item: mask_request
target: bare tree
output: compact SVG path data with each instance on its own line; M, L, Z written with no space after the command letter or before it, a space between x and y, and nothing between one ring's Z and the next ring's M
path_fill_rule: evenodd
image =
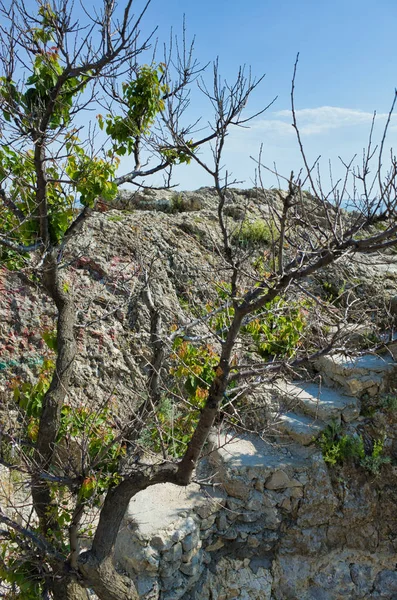
M113 198L120 184L141 180L160 171L168 172L167 182L174 164L190 161L198 147L218 138L231 124L238 124L245 101L255 84L246 91L241 74L231 96L233 103L228 114L223 115L210 133L201 139L191 140L193 126L182 127L179 122L188 102L187 87L201 72L183 38L182 48L177 47L175 62L169 53L165 63L139 66L139 54L149 49L150 38L139 42L139 26L150 2L134 17L130 0L120 12L114 3L107 2L92 16L88 15L85 24L74 20L72 6L67 2L38 4L38 14L30 14L25 5L16 1L2 7L0 97L3 135L0 155L2 188L1 195L2 208L0 242L3 261L10 267L25 267L28 281L34 279L55 303L58 312L56 342L57 354L54 372L40 408L34 442L21 442L20 465L5 461L9 466L30 475L32 500L38 524L21 527L4 514L0 518L17 536L17 546L25 557L25 584L31 578L32 593L50 595L55 598L83 598L87 587L92 587L100 598L137 598L133 584L115 571L112 561L113 548L120 523L130 499L135 493L157 482L170 481L185 485L185 477L180 476L177 464L168 462L145 469L136 469L120 479L115 476L109 486L91 548L86 553L80 553L79 530L86 507L88 479L84 467L72 478L64 475L57 449L64 422L64 408L76 353L75 328L75 306L62 276L62 254L70 239L75 236L97 200L104 202ZM107 113L97 121L108 137L108 143L95 150L93 137L81 142L79 116L93 104L103 105ZM64 490L70 504L67 541L58 503L60 489ZM116 178L117 156L132 156L133 170ZM107 448L90 462L89 470L101 469L102 458L107 458ZM117 453L127 432L123 430L108 446ZM154 364L150 383L152 395L156 397L156 368ZM155 322L158 312L152 307L154 345L158 344ZM142 153L149 151L148 163L143 164ZM8 443L15 444L15 436L7 434ZM11 578L18 590L22 582Z
M292 367L330 349L333 340L326 339L320 348L289 359L271 357L257 364L244 362L236 353L245 327L254 319L264 319L275 310L274 301L299 288L309 276L349 253L366 253L385 249L396 244L395 206L395 159L390 174L381 178L383 140L379 154L377 193L368 181L370 161L375 157L370 142L361 171L346 165L346 177L338 197L336 185L325 195L304 155L293 102L292 113L306 168L305 174L287 179L288 193L279 193L281 204L270 203L267 217L272 238L272 256L264 270L248 268L247 252L236 243L236 226L231 228L227 216L229 188L234 183L222 166L223 151L230 128L248 123L243 111L249 97L259 83L241 69L232 85L222 81L215 63L211 89L201 81L199 86L214 108L215 117L206 136L194 136L195 125L182 125L182 115L188 104L188 87L201 72L189 46L176 47L176 60L166 53L165 63L141 66L137 60L150 46L150 37L140 43L139 26L149 4L134 18L130 0L120 12L114 3L105 1L100 11L83 25L73 19L73 7L66 1L38 5L38 15L30 14L22 2L2 7L0 104L3 135L0 148L2 261L26 271L46 292L57 308L57 355L54 373L37 418L37 433L18 442L20 462L5 461L9 467L29 475L34 512L38 520L21 525L1 512L0 519L6 528L3 536L14 543L26 560L21 567L25 580L13 579L17 593L30 577L31 596L75 600L86 597L89 587L103 600L139 598L132 582L116 570L112 560L118 530L133 495L157 483L168 482L184 486L190 482L212 427L218 418L225 396L232 395L236 385L248 386L254 377L267 378L284 366ZM76 354L74 301L62 278L62 254L98 201L106 203L115 197L118 186L127 183L137 184L155 173L164 172L169 187L173 165L194 160L213 178L218 200L218 224L217 253L227 280L226 297L208 312L168 335L161 326L161 300L152 296L149 277L143 277L143 301L150 312L152 357L148 386L149 405L145 398L134 424L123 423L100 451L83 453L79 470L72 476L63 469L59 448L70 413L64 408ZM205 323L219 350L193 435L180 460L170 460L164 447L165 460L149 465L139 463L118 469L123 460L122 441L134 439L158 405L167 383L162 366L176 338L184 339L197 326ZM80 552L81 523L91 504L90 474L95 471L106 474L98 522L89 549ZM99 118L99 126L109 138L97 150L94 135L81 142L79 117L90 104L101 105L107 114ZM342 211L349 175L364 185L364 199L350 219ZM97 442L95 415L83 413L81 437ZM116 174L118 156L131 156L133 169L123 175ZM206 163L196 149L211 143L213 164ZM228 315L224 327L212 321L214 315ZM15 444L14 432L2 432L9 445ZM372 233L371 226L379 222L386 223L381 232ZM302 187L309 180L313 195L303 194ZM62 512L58 503L62 494L67 508ZM313 221L313 210L322 218Z

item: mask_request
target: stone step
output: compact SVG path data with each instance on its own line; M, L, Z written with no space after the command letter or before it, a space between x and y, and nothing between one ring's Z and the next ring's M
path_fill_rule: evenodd
M367 394L372 397L383 391L387 388L387 377L396 371L397 366L391 355L383 355L367 354L355 357L349 357L343 354L334 354L325 356L317 360L315 365L317 369L323 376L326 382L332 384L337 384L343 388L347 393L359 398L365 394Z
M209 455L209 460L217 474L217 483L222 483L222 488L226 490L228 494L236 498L245 499L250 494L251 481L268 480L277 471L282 470L286 476L292 480L299 478L301 474L306 473L312 468L312 456L319 451L313 448L306 448L300 443L291 443L285 444L285 440L279 440L275 443L271 443L253 435L235 436L225 435L215 436L213 442L214 446L212 451ZM289 487L292 483L282 487Z
M329 421L342 418L344 422L349 422L355 419L359 416L360 409L359 402L356 397L346 395L335 389L312 382L292 382L279 385L280 395L295 412L301 412L314 418L324 421Z
M280 416L276 426L279 433L290 436L289 437L293 440L304 446L311 444L326 428L328 424L326 422L293 412L289 412Z

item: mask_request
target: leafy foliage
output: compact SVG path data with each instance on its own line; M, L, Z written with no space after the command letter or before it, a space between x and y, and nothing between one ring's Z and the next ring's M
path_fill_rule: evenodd
M395 392L394 393L390 393L385 395L381 400L380 404L381 408L391 413L393 413L397 411L397 396Z
M271 357L291 357L295 355L301 344L301 338L307 323L306 315L308 306L307 303L287 301L277 297L272 302L268 303L259 311L255 314L253 319L246 325L242 326L242 332L250 335L256 346L256 350L263 358L267 359Z
M370 454L366 454L364 443L362 436L343 434L341 425L334 422L320 435L318 442L323 455L324 461L331 466L341 465L349 459L358 461L358 463L370 473L374 475L378 475L382 466L386 464L390 463L390 457L384 455L384 445L385 439L374 440L372 450Z
M173 380L169 391L173 394L163 397L157 412L157 424L144 432L143 441L156 451L161 451L163 442L173 456L182 456L194 431L202 409L208 396L208 390L214 377L215 369L219 362L219 356L212 346L205 344L197 345L177 337L174 343L174 352L171 358L174 363L169 370ZM255 345L257 352L266 359L275 356L292 357L299 347L303 331L306 325L306 306L299 302L290 303L280 298L276 298L255 314L253 319L242 327L242 333L250 337ZM209 324L220 338L224 336L230 326L234 313L233 307L227 304L230 299L230 285L221 283L216 286L218 298L215 302L207 305L206 313L214 313L209 320ZM222 306L226 307L222 310L216 310ZM161 429L161 440L159 435Z
M194 152L195 148L193 140L185 140L184 145L188 150L184 149L184 147L180 148L170 147L165 147L161 148L161 153L167 161L168 163L173 165L180 164L190 164L191 160L191 153ZM175 212L183 212L179 210L175 210Z
M119 438L119 432L113 420L110 407L106 406L98 410L91 410L85 407L75 408L65 404L61 411L61 420L56 442L57 448L56 455L62 456L62 447L68 454L68 460L62 459L62 471L75 478L77 489L77 502L83 505L100 505L102 496L108 489L121 481L120 470L120 460L125 456L125 446ZM17 532L10 530L8 539L0 545L0 577L9 589L5 596L11 600L39 600L42 596L45 573L40 571L39 564L45 569L45 559L29 540L25 541L22 554ZM35 383L14 381L14 399L25 416L20 433L22 439L29 439L34 443L37 439L38 430L43 398L50 384L55 365L52 361L46 358ZM53 482L50 486L51 503L48 507L48 513L56 524L56 528L47 530L46 537L48 542L67 558L70 552L69 539L69 528L72 522L74 511L74 504L71 500L71 491L67 485ZM28 449L24 450L23 461L29 460L32 452ZM47 339L50 346L54 346L54 336L47 332ZM41 532L32 525L31 530L39 536ZM72 454L77 454L78 460L72 461ZM80 536L85 533L84 529L80 529Z
M111 180L114 178L118 163L117 157L113 161L88 156L79 144L79 139L73 136L67 140L66 147L70 153L65 168L66 172L69 176L75 191L80 195L79 199L82 204L90 207L94 206L95 200L99 197L104 200L111 200L117 195L117 185Z
M57 37L56 16L49 4L41 4L37 24L32 33L35 42L41 49L36 52L32 67L32 73L23 84L14 82L8 77L0 77L0 102L4 119L10 123L17 119L18 126L34 136L44 127L57 131L64 138L58 137L58 145L64 143L67 155L64 161L48 161L46 165L45 195L51 243L59 243L75 215L76 200L86 206L92 207L97 199L112 200L118 191L113 179L119 162L114 154L130 153L134 147L134 136L148 132L158 112L164 109L163 97L168 89L163 82L164 65L153 67L145 65L139 68L135 79L123 84L123 100L128 107L126 117L107 115L106 130L113 140L113 152L102 158L88 155L79 142L75 130L68 128L72 120L72 108L78 94L82 93L92 77L89 70L78 76L64 75L68 65L63 64L59 49L54 44ZM36 198L38 182L37 169L34 159L34 148L19 150L5 143L0 150L0 184L7 192L14 206L12 211L9 204L2 202L2 231L12 241L28 246L35 243L39 237L38 203ZM12 270L23 267L27 257L20 257L11 249L2 247L0 251L0 262ZM65 172L69 176L69 182L63 182ZM44 125L47 113L50 121ZM100 118L99 123L103 128L104 122Z
M75 408L68 405L64 405L61 412L61 423L57 439L58 444L65 442L65 447L71 447L73 443L81 449L84 464L83 471L83 480L78 494L81 501L91 501L97 504L101 494L121 480L118 472L121 458L125 455L125 447L118 437L118 431L113 422L110 408L107 406L98 411L92 410L85 407Z
M340 465L349 458L356 458L363 459L365 456L364 444L361 436L354 436L346 434L342 435L342 426L334 422L327 427L327 428L321 435L318 442L323 455L324 461L331 466Z
M182 456L198 422L200 411L203 407L208 396L208 390L215 374L214 370L219 361L219 357L212 346L208 345L197 346L178 337L174 343L174 353L171 358L174 363L169 372L173 377L172 398L168 396L163 398L157 412L158 425L161 429L163 443L168 447L172 456ZM155 451L161 451L161 442L157 427L152 427L145 435L146 440ZM180 401L183 396L184 402Z
M57 34L56 29L56 15L48 3L43 3L38 10L42 25L33 29L33 38L40 48L40 51L36 52L33 64L33 72L27 79L25 83L26 90L21 92L13 81L6 77L0 77L0 97L7 101L7 107L15 106L21 119L21 124L28 131L42 119L49 105L54 103L49 114L49 128L54 129L67 126L71 119L71 110L74 98L78 93L83 91L90 79L90 71L78 76L65 78L57 94L52 93L57 87L64 70L58 48L55 44ZM11 122L14 117L6 108L2 113L6 121ZM50 42L55 45L49 46Z
M167 91L167 86L163 82L164 64L155 66L143 65L137 71L135 79L122 83L122 102L126 109L124 116L107 114L105 120L101 114L97 117L100 128L105 130L113 141L114 152L119 155L131 154L134 150L137 136L144 134L148 134L157 114L165 109L165 105L163 97Z
M32 151L18 152L5 144L0 150L0 180L1 184L10 179L8 192L16 208L23 217L21 221L14 212L5 207L2 216L2 228L11 240L13 239L19 244L28 245L36 242L39 234L38 219L36 218L37 206L35 191L37 181ZM59 174L54 166L47 166L47 176L51 179L46 188L47 194L49 229L50 235L54 243L59 241L68 227L73 217L74 196L71 190L65 191L59 183ZM8 259L7 255L2 255L3 260Z
M17 380L13 382L13 397L15 402L19 406L29 419L32 418L36 419L41 415L43 399L49 387L55 367L55 363L50 359L45 359L41 368L38 379L35 383L28 381L24 382L20 382ZM31 439L36 438L28 428L28 434Z
M276 298L254 313L249 320L242 326L241 331L252 339L256 352L266 359L273 357L291 357L295 355L301 344L301 338L307 324L308 302L296 301L287 301L280 297ZM233 306L226 306L224 310L217 312L210 320L211 325L220 337L224 337L229 327L234 314ZM220 283L217 287L218 293L218 300L214 303L207 305L207 311L211 312L230 298L230 286Z
M368 471L373 475L377 476L380 472L382 466L391 462L391 458L384 455L384 445L385 439L379 439L374 441L372 452L370 455L367 455L361 459L360 464Z
M80 474L83 478L80 490L80 499L86 501L92 498L98 503L99 496L112 486L119 482L120 478L118 473L120 459L125 455L125 448L118 438L118 430L112 421L110 407L105 407L98 411L92 410L85 407L75 408L65 404L62 408L60 426L57 438L57 444L69 448L75 447L78 454L81 454ZM55 364L51 361L46 359L40 372L38 379L34 384L27 382L16 384L14 388L14 399L27 418L26 433L27 437L34 442L37 438L39 421L44 396L49 387Z
M244 247L269 244L277 237L277 233L264 219L259 219L252 221L247 219L242 222L240 227L236 229L233 235L234 242Z
M333 282L322 281L322 285L325 295L325 301L338 305L342 304L341 303L341 297L344 293L346 289L346 280L339 287Z
M16 532L10 531L8 540L0 544L0 580L2 581L3 591L2 597L8 600L39 600L43 598L43 589L42 580L37 569L37 563L34 559L38 552L26 542L25 545L25 552L21 556L21 551ZM30 560L25 557L30 554L32 555Z

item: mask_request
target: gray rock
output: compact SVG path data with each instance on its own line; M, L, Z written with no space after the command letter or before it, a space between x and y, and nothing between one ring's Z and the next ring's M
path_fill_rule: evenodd
M200 523L200 529L203 531L207 530L213 526L215 522L216 518L216 514L206 518L202 519Z
M393 599L394 600L397 596L397 571L393 570L384 570L379 573L376 578L374 588L375 593L374 597L381 598Z
M351 395L359 397L366 393L372 396L384 390L385 375L395 371L396 366L393 359L390 355L384 355L380 356L371 354L363 355L351 358L341 354L336 354L328 356L323 356L317 362L317 366L324 374L328 379L339 385L347 391Z
M373 587L374 574L374 570L371 565L359 564L354 563L350 565L350 572L351 578L356 588L358 596L364 598L368 597Z
M278 431L289 436L293 440L303 445L310 445L328 425L324 422L299 414L291 412L281 415L278 421L277 426Z
M185 553L190 551L198 546L200 539L200 533L198 529L195 529L192 533L188 535L183 539L182 544L183 550Z
M164 562L161 566L159 570L159 573L162 578L169 578L173 576L175 572L179 569L180 565L180 562Z
M186 590L186 585L184 576L178 570L170 577L163 577L161 580L161 590L166 591L177 590L178 588Z
M182 544L178 542L174 544L169 548L166 548L162 555L163 560L169 562L167 561L175 562L180 561L183 553Z
M291 481L287 474L282 470L278 470L273 473L265 482L265 488L272 490L280 489L290 487Z
M295 413L298 407L306 414L316 419L324 421L339 420L342 416L345 421L350 421L358 417L360 408L356 397L343 394L339 391L325 386L314 383L300 382L295 382L291 384L279 385L279 389L281 388L283 396L294 409Z
M196 553L189 562L185 562L181 563L180 567L180 571L184 574L190 577L194 576L199 572L202 562L202 553Z

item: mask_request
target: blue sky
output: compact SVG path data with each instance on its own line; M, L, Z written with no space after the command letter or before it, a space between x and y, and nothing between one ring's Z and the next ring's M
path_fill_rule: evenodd
M255 166L249 155L256 156L263 141L263 161L271 167L276 162L278 170L287 176L291 170L298 171L301 165L290 117L290 90L294 61L298 51L300 56L295 95L298 120L308 157L313 159L321 153L324 172L328 170L328 159L332 160L335 178L341 175L337 156L349 159L356 153L360 156L367 141L373 110L379 114L376 132L379 137L397 85L397 57L396 44L397 2L390 0L379 0L376 4L367 0L335 0L331 2L307 0L249 0L245 2L230 0L188 0L183 3L176 0L153 0L146 19L145 27L158 24L158 39L166 39L171 25L177 33L185 13L188 32L196 37L196 54L202 64L219 56L221 72L231 80L239 64L251 65L254 75L266 74L265 80L253 95L246 111L255 112L277 95L277 101L266 113L253 122L250 130L240 130L230 135L224 160L236 178L251 184ZM210 183L209 178L198 169L189 167L176 174L182 188L192 188ZM197 113L205 120L211 113L206 104L193 95ZM392 122L388 144L397 147L397 131ZM265 185L276 185L274 178L265 176Z
M195 49L197 58L202 65L218 57L221 74L231 82L241 64L250 65L255 76L267 75L253 94L247 107L247 115L257 112L277 95L277 100L267 112L251 122L251 129L237 129L227 139L224 163L243 188L252 186L256 164L249 158L258 156L259 148L263 143L263 162L272 169L275 162L279 172L287 177L292 170L298 172L302 164L294 132L291 126L290 101L291 78L296 54L300 53L295 96L298 121L309 162L321 154L325 187L327 187L328 160L332 161L334 178L342 176L338 155L348 162L356 152L360 158L367 142L373 111L379 114L375 134L378 142L397 84L397 57L396 46L397 2L393 0L378 0L376 4L367 0L299 0L184 0L152 0L142 25L142 33L147 35L156 27L159 47L168 40L171 28L177 34L181 32L185 14L188 36L196 36ZM175 182L180 184L180 189L193 189L213 183L210 178L199 166L179 167L175 173ZM212 116L212 108L196 89L192 94L191 113L205 125ZM387 146L394 145L397 149L397 122L392 121ZM269 187L278 183L274 177L264 172L264 184ZM85 1L84 6L88 12L102 3ZM137 13L145 0L135 0ZM26 0L28 8L35 6L35 0ZM129 170L130 165L124 160L121 169ZM210 160L209 152L203 151L202 158ZM83 14L76 0L74 10ZM205 76L211 82L211 68ZM148 55L142 61L151 62ZM119 0L120 9L125 0Z

